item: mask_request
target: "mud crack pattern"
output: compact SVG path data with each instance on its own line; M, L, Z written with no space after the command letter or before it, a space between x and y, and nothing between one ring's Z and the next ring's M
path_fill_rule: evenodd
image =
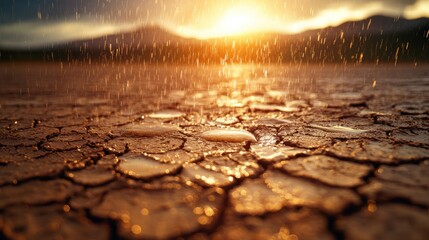
M402 66L390 67L287 66L267 67L261 66L173 67L137 65L94 66L45 64L3 64L0 68L0 239L286 239L426 239L429 234L429 84L427 68Z

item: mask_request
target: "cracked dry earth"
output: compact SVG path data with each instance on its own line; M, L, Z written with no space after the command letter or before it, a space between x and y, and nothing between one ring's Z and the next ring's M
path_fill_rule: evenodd
M122 65L15 64L0 65L0 239L9 239L290 239L426 239L429 235L429 69L425 66L297 66L257 67L247 66L209 67Z

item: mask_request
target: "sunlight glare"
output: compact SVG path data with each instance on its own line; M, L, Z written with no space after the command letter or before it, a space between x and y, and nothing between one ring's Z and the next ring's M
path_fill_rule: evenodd
M219 22L215 28L220 34L225 35L237 35L250 32L259 30L258 27L260 23L257 19L261 19L261 17L258 13L255 8L249 7L237 7L229 10L221 17Z
M254 33L269 30L271 25L268 17L262 13L262 11L257 6L249 5L238 6L232 7L215 17L210 27L197 29L190 26L186 27L183 26L177 29L172 30L182 36L189 37L196 37L202 39L241 35L249 33Z

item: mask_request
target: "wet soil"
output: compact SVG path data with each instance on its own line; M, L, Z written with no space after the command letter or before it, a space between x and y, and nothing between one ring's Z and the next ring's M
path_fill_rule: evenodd
M0 239L410 239L426 239L429 234L429 66L402 65L398 66L255 66L247 65L209 66L86 65L61 63L49 64L10 63L0 65Z

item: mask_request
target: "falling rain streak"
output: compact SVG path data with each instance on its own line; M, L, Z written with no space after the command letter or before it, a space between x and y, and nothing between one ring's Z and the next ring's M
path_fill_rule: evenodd
M123 1L101 0L75 1L43 0L25 1L3 0L0 9L0 239L252 239L424 239L428 236L429 178L429 82L427 65L429 61L429 0L406 1L262 0L173 0Z

